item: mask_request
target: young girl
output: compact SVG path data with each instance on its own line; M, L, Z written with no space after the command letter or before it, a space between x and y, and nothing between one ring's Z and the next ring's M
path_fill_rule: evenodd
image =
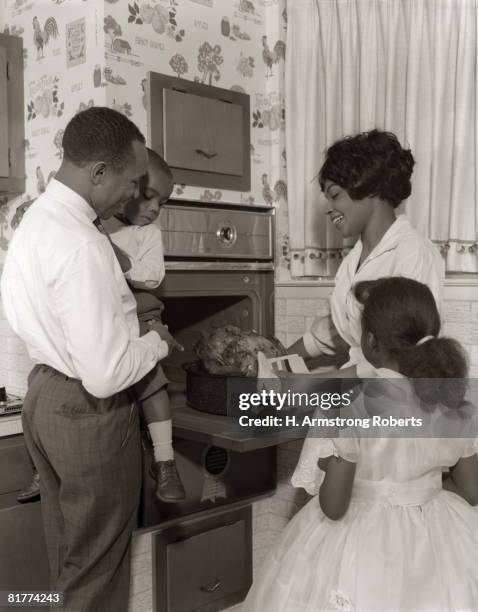
M478 461L474 440L466 438L346 437L342 435L334 439L316 439L319 457L316 486L312 493L318 493L292 520L263 566L261 575L251 588L243 608L246 612L284 612L332 610L368 611L443 610L476 610L478 598L478 515L471 505L478 504ZM457 380L466 378L466 360L459 344L451 339L438 338L440 319L432 293L424 284L405 278L391 277L358 284L354 294L364 305L362 320L362 349L365 356L376 368L389 402L397 395L399 403L408 406L409 413L420 415L462 410L466 385ZM442 482L442 470L450 467L449 476ZM425 378L437 380L435 385L426 385ZM366 387L356 400L363 399Z

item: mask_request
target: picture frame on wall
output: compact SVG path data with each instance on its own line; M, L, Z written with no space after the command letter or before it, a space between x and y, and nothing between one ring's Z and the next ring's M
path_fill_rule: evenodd
M86 62L86 18L82 18L66 24L66 55L67 67L69 68Z

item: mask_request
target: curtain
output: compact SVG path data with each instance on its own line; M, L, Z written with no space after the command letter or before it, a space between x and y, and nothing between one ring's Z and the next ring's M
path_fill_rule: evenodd
M289 240L292 277L333 275L350 244L343 244L339 235L325 217L326 206L316 178L326 148L339 138L375 127L395 132L402 145L410 147L416 161L412 182L412 195L403 206L413 225L435 242L445 258L447 271L478 272L478 224L477 185L478 180L477 71L477 36L478 0L288 0L287 58L285 83L287 164L289 203Z

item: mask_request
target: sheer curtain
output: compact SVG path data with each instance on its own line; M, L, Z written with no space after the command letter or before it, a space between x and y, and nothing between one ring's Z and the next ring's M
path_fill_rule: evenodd
M345 135L377 127L395 132L402 143L411 148L417 162L413 176L412 195L405 204L406 212L413 224L436 243L443 253L449 271L478 272L477 137L477 36L478 0L288 0L288 22L286 76L286 134L288 174L291 273L293 277L335 274L345 249L338 234L324 216L325 204L316 179L327 146Z

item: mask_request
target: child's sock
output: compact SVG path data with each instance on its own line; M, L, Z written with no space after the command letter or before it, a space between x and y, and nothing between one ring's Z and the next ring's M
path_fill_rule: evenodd
M155 462L173 460L174 458L174 453L172 443L172 423L171 419L163 421L153 422L148 424L148 429L152 440Z

